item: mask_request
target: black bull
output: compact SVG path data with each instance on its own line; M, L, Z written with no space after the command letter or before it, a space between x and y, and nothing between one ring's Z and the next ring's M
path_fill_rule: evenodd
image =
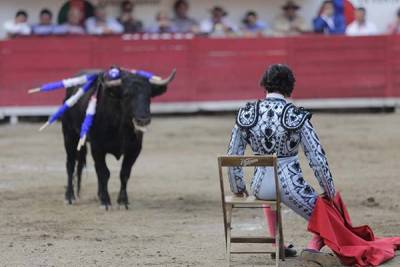
M168 83L174 79L175 71L165 80L153 81L122 70L120 86L111 85L101 74L88 93L74 106L62 116L62 127L65 148L67 156L66 165L68 180L65 196L66 203L73 204L76 199L73 183L73 178L76 167L77 185L77 195L79 196L82 172L86 162L87 149L85 144L79 152L77 148L80 136L80 128L85 116L86 109L92 93L97 93L97 103L96 114L88 138L98 180L98 196L102 206L107 209L111 204L108 188L110 173L105 160L107 154L113 154L118 160L123 155L120 177L121 184L120 191L117 201L119 205L123 205L128 208L127 182L130 176L132 167L141 152L143 133L151 118L150 107L151 98L166 93ZM67 89L65 100L75 93L77 88Z

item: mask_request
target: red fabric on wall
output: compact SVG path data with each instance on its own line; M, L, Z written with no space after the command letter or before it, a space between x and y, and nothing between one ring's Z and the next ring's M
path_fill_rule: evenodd
M353 227L345 205L339 193L337 194L332 202L324 198L319 197L312 215L309 221L308 230L322 237L325 243L339 258L344 265L353 266L377 266L391 259L395 256L395 250L400 248L400 237L384 238L375 237L371 228L366 225L357 227Z
M344 14L346 22L346 26L347 25L354 21L355 17L354 13L355 9L352 3L348 0L344 0Z
M27 90L45 83L70 77L85 69L106 68L113 65L150 71L160 76L167 76L173 68L177 68L177 76L165 95L156 98L155 102L175 102L247 100L261 98L265 95L259 84L260 78L268 65L274 63L288 63L295 72L297 82L293 97L297 99L383 98L400 96L400 35L388 36L358 37L351 38L344 36L305 36L285 38L230 38L212 39L204 38L161 40L134 40L113 36L104 36L100 37L88 36L77 37L73 36L31 37L0 41L0 106L51 106L61 104L63 97L63 91L46 94L27 95Z

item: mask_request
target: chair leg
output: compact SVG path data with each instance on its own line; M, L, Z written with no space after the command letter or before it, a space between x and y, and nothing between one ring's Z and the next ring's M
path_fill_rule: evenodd
M278 229L279 230L275 232L275 266L278 267L279 267L279 262L281 257L282 251L282 249L280 245L281 244L280 233L280 228L279 211L277 206L276 210L277 214L276 219L276 225Z
M226 224L227 238L226 242L226 246L227 260L230 265L231 257L231 227L232 209L232 205L226 205L226 220L227 218Z
M222 206L223 208L223 216L224 228L225 242L226 247L227 245L227 217L226 206L227 206L224 202Z
M277 209L278 214L277 215L279 223L278 222L279 231L278 229L279 235L279 242L280 252L281 250L280 258L283 260L285 260L285 249L284 244L283 227L283 223L282 216L281 207L279 204L279 206Z

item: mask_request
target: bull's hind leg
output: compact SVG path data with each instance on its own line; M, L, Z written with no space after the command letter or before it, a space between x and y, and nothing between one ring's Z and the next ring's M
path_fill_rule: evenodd
M77 195L78 199L80 195L81 183L82 173L83 169L86 165L86 160L87 148L85 144L78 153L78 157L77 174Z
M76 200L74 192L73 183L73 179L76 162L77 150L77 146L79 139L78 137L73 136L66 134L64 134L64 143L66 151L67 157L66 167L67 171L68 180L67 182L67 186L65 194L65 201L67 204L71 204L75 203Z
M111 206L111 202L110 197L108 191L108 181L110 177L110 172L106 164L105 157L105 153L101 153L92 150L93 160L94 158L95 163L95 167L98 179L98 194L101 204L101 206L105 208L107 211L110 206Z
M127 187L127 183L130 177L132 168L140 153L142 144L142 140L141 136L140 136L135 144L134 148L129 151L134 151L131 153L126 153L123 160L120 174L121 186L119 196L117 201L120 206L125 206L126 209L128 209L129 202L128 200Z

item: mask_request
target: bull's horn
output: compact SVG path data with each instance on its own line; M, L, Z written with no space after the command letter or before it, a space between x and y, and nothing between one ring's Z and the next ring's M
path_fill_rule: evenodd
M164 86L170 83L175 77L176 73L176 69L173 69L173 70L169 76L168 78L164 79L156 79L155 77L150 79L149 82L154 85Z
M34 88L29 90L28 93L29 94L31 94L36 93L41 91L41 90L40 86L39 88Z

